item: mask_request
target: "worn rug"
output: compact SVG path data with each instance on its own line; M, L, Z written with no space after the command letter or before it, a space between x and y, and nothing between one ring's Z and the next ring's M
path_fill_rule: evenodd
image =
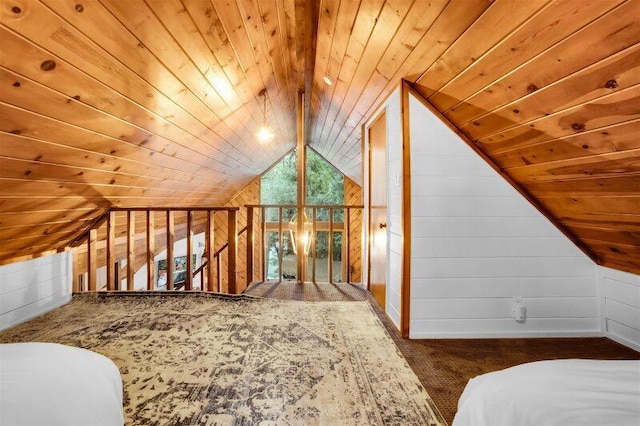
M125 390L125 413L127 424L282 425L439 425L444 423L433 403L367 302L306 302L271 300L251 297L222 298L211 295L129 295L99 296L75 295L72 302L43 316L0 334L0 342L45 341L81 347L106 355L119 366Z

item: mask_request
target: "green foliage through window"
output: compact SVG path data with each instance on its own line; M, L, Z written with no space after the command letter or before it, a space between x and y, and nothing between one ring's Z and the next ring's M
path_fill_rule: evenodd
M312 149L307 148L306 155L306 185L305 204L322 205L344 205L344 178L342 174ZM263 175L261 182L261 204L297 204L297 151L294 150ZM268 278L278 278L277 253L279 245L277 232L269 232L267 236L267 244L269 248L268 259ZM327 259L328 251L328 232L320 230L314 243L317 259ZM337 261L335 269L339 281L340 268L337 266L341 260L342 232L334 232L333 239L333 261ZM289 262L292 255L292 243L289 239L287 228L285 224L283 235L283 250L284 263ZM329 222L329 208L317 208L316 213L318 222ZM266 220L270 222L278 221L278 209L272 208L266 210ZM296 213L296 209L283 209L283 223L287 223ZM334 209L334 223L341 223L344 219L344 211L340 209ZM282 274L286 276L296 272L289 271L287 265L283 264ZM312 220L312 209L306 209L307 220Z

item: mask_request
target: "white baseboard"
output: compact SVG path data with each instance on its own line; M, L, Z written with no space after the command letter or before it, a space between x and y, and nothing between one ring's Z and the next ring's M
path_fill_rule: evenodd
M523 333L521 332L516 333L510 332L493 332L471 333L425 333L421 332L413 333L410 332L410 339L486 339L509 338L543 338L566 337L605 337L604 333L600 330L594 329L595 330L575 331L556 331L552 332L546 331L535 331Z
M610 333L606 333L605 336L606 337L614 341L630 348L639 352L640 352L640 344L631 341L622 337Z

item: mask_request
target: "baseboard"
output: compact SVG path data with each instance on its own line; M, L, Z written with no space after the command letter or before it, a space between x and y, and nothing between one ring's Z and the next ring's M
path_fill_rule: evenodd
M618 343L637 351L640 352L640 344L637 343L616 335L610 333L606 333L605 336L606 337Z
M523 333L503 332L462 333L421 333L423 332L414 333L410 332L410 339L486 339L509 338L545 338L568 337L605 337L605 334L600 330L586 330L582 331L556 331L552 332L546 331L535 331Z

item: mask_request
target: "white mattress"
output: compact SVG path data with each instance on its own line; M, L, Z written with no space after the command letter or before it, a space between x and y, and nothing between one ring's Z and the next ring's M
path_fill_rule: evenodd
M589 425L640 426L640 361L554 360L529 363L475 377L469 381L458 403L458 411L453 421L453 426L480 425L495 426L540 425L585 426Z
M124 425L122 405L122 380L118 369L112 361L101 355L84 349L49 343L0 344L0 425Z

